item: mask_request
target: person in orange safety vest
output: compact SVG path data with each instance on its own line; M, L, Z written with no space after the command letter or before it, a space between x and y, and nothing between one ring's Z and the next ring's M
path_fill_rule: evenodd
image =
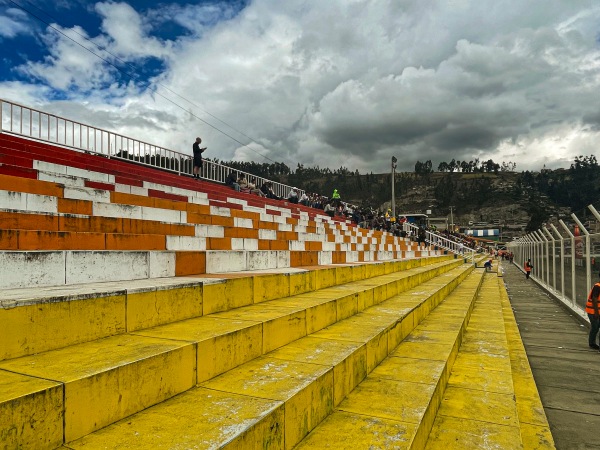
M590 322L589 343L589 347L596 350L600 349L599 345L596 342L597 335L600 330L600 310L599 312L600 281L594 284L588 296L585 310L588 316ZM598 274L600 280L600 273L599 275Z
M531 271L533 267L533 266L531 263L531 259L529 259L525 262L524 267L524 268L526 275L526 279L529 279Z

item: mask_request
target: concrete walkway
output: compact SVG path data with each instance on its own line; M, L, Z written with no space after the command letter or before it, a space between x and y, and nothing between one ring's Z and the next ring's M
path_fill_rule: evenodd
M574 315L570 313L544 291L532 280L526 280L524 275L517 267L506 262L502 262L505 283L526 351L557 449L562 450L589 449L600 449L600 353L588 348L588 330Z

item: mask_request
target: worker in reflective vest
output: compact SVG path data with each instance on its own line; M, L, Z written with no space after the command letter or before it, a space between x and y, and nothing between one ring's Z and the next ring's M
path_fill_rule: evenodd
M588 296L585 310L588 316L590 322L589 345L590 348L598 350L600 348L596 341L597 336L600 329L600 313L599 308L600 282L596 282L592 288Z
M526 274L526 279L529 279L531 271L533 267L529 258L525 263L524 265L524 269Z

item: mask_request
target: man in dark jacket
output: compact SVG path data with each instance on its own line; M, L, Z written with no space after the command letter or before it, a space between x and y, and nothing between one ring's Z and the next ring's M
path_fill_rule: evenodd
M200 145L202 141L200 137L197 137L195 142L193 145L193 172L194 178L199 179L199 174L203 164L202 159L202 154L207 148L201 148Z

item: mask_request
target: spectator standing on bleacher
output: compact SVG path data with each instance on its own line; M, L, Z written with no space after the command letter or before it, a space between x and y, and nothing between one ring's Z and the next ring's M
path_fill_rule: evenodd
M205 147L201 149L200 144L202 141L200 137L197 137L195 142L193 145L193 174L195 178L199 179L200 168L201 169L203 165L202 157L202 153L208 148Z
M422 243L425 248L426 246L426 233L424 228L422 227L420 227L418 231L417 238L418 247L421 248L421 245Z
M341 197L337 189L334 189L332 196L332 200L334 204L334 205L338 205L341 199Z

